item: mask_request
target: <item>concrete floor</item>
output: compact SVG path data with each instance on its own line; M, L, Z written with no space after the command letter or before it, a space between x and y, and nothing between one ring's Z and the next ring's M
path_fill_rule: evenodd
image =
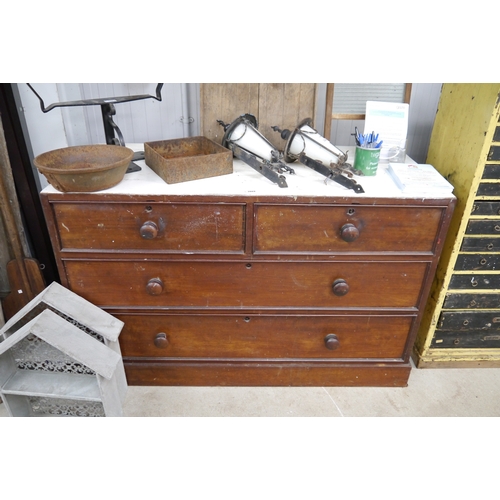
M411 373L408 387L404 388L288 387L129 387L123 408L125 417L496 417L500 416L500 368L430 369L414 369ZM0 403L0 417L8 417L4 405Z

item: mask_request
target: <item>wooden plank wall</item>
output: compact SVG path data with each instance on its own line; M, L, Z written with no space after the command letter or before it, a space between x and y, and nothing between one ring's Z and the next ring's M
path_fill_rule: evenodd
M257 118L259 131L274 145L279 149L283 149L285 143L277 132L270 128L275 125L282 129L286 128L294 129L299 122L305 118L311 118L315 121L317 94L317 85L313 83L290 84L286 83L238 83L234 84L200 84L200 90L201 124L200 131L202 135L220 144L224 133L223 129L216 121L221 120L226 123L230 123L242 114L251 113Z

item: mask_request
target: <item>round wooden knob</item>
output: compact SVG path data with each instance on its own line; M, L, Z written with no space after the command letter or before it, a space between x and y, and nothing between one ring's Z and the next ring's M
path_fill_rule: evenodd
M348 223L344 225L343 225L341 229L341 237L344 241L349 242L355 241L359 236L359 230L354 224Z
M161 332L156 335L154 341L154 345L158 348L166 348L169 344L169 342L166 333Z
M164 288L164 285L161 279L157 278L154 278L149 280L146 286L146 291L151 295L157 295L161 294Z
M339 346L340 348L340 343L336 335L334 334L329 334L324 338L324 342L327 349L332 350L336 350Z
M337 296L343 296L347 294L349 290L349 286L345 280L343 279L338 279L336 280L335 280L332 286L333 293Z
M158 233L158 227L155 223L151 221L147 221L141 226L140 231L141 236L145 239L153 239L157 237Z

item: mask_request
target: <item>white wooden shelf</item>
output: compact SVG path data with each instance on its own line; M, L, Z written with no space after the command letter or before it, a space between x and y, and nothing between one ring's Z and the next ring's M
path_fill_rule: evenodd
M9 320L0 330L0 396L4 402L10 416L30 417L51 416L122 416L121 406L127 385L118 339L123 323L77 295L54 282Z
M15 373L3 387L4 394L60 398L69 398L77 400L94 401L100 401L101 397L97 381L95 377L86 375L20 370Z

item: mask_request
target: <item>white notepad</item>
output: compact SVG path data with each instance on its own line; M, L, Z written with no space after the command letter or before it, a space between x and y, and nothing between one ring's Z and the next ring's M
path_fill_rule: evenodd
M397 186L405 193L416 192L427 192L448 190L452 192L454 188L452 184L447 181L432 165L428 164L406 163L389 163L387 170Z

